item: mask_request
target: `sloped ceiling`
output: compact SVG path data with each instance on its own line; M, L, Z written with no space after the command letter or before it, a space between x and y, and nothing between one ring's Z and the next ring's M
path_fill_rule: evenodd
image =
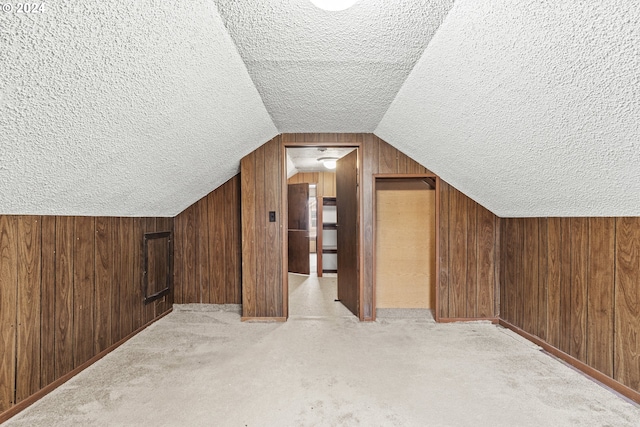
M586 1L458 0L375 131L377 135L405 152L499 216L640 216L640 2L624 0Z
M360 0L352 9L333 13L319 10L305 0L82 1L47 1L41 14L0 13L0 214L173 216L236 173L241 158L280 132L372 132L391 143L500 216L640 215L640 3L627 0L508 0Z
M142 216L173 216L237 173L240 158L276 135L277 131L213 3L205 0L175 1L130 0L106 1L47 1L41 14L0 13L0 214L35 214Z
M338 12L325 11L316 7L308 0L275 0L261 1L215 0L221 15L275 124L280 132L373 132L411 70L453 4L453 0L361 0L349 9Z

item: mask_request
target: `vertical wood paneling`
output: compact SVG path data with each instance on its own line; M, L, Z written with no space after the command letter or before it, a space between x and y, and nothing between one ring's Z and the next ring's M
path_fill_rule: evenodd
M571 353L571 320L572 316L571 311L572 307L571 278L571 218L561 218L560 222L561 236L561 275L560 322L560 349L569 354Z
M587 364L609 376L613 376L614 323L615 253L615 218L589 218L588 278L588 297L586 339Z
M141 273L140 266L134 247L142 242L142 230L126 226L142 220L102 217L0 216L0 349L0 412L9 409L101 352L136 328L125 319L131 319L131 309L141 311L140 282L131 286L131 280L124 280L125 275L132 279ZM128 307L129 294L133 294L139 305ZM156 219L148 218L145 223L156 224ZM173 224L173 219L162 219L167 224Z
M211 246L209 239L209 227L205 226L209 222L208 201L206 197L199 200L195 205L194 237L196 242L195 245L195 264L198 302L207 303L211 302L211 289L213 280L210 276L210 257L209 250Z
M200 289L198 279L198 274L196 256L197 245L196 236L197 227L196 222L196 214L197 208L194 204L184 212L183 235L183 245L182 245L184 257L183 270L183 286L184 284L183 298L184 302L189 302L193 303L200 302Z
M8 409L15 403L16 361L17 308L18 294L18 254L17 247L18 235L15 217L0 216L0 346L1 350L0 355L0 412Z
M97 353L107 348L111 341L111 324L110 320L111 310L110 302L113 282L111 271L113 267L112 263L113 255L110 250L111 243L111 239L109 226L110 218L106 217L99 217L95 219L95 325L94 329L95 333L95 352Z
M267 284L265 280L266 264L265 254L266 226L265 191L265 144L255 151L255 163L256 167L255 174L255 221L256 233L254 242L256 253L255 273L256 277L256 312L258 317L267 317L266 313Z
M439 279L437 284L438 290L439 317L444 318L449 317L449 282L449 241L450 221L449 217L450 209L450 186L444 181L439 179L440 191L440 200L439 223L437 226L439 227L439 270L438 275Z
M90 359L94 353L94 317L95 297L94 280L95 264L94 241L95 219L91 217L75 217L75 240L74 249L73 288L74 302L73 307L74 367L78 366Z
M587 267L588 241L589 237L588 230L588 218L572 218L571 223L571 278L571 339L570 354L580 360L586 363L586 324L587 318L586 314L587 306Z
M477 310L476 314L479 318L495 316L494 308L495 294L495 276L496 240L496 217L489 211L478 204L477 209L477 257L478 261L477 266Z
M225 244L225 227L232 227L232 223L225 221L225 195L224 190L211 193L207 197L209 204L209 227L201 227L208 230L209 244L208 250L209 256L209 266L211 273L211 287L209 297L203 301L218 304L226 303L226 289L227 285L226 270L224 267L226 247Z
M467 205L466 210L466 216L467 228L466 232L467 242L467 251L465 257L467 265L466 268L466 313L464 317L473 318L477 317L478 293L478 285L477 281L478 275L478 264L477 241L478 236L477 225L477 204L470 199L466 198Z
M562 242L561 223L560 218L548 218L547 223L548 248L547 265L547 278L548 288L547 311L547 341L556 348L560 348L561 336L561 310L562 288L561 284L562 280Z
M378 173L384 174L387 173L397 173L397 149L381 140L380 141L378 146L379 150L379 160Z
M523 298L522 302L523 312L523 322L520 326L527 330L534 331L537 336L538 294L539 279L538 276L538 251L539 239L538 218L526 218L524 221L524 250L525 256L523 256Z
M265 209L263 213L265 234L265 273L264 277L266 289L266 309L265 316L272 317L283 316L282 307L283 296L282 291L282 277L280 252L282 247L280 236L281 236L278 219L274 222L269 222L268 213L273 210L278 214L281 198L280 141L278 137L265 145L264 157L265 161L264 186L264 199ZM307 179L317 181L317 173Z
M240 263L241 257L241 246L240 242L241 236L240 224L239 220L240 216L240 188L239 176L235 176L228 184L225 191L225 222L226 226L223 227L225 231L225 248L226 288L225 293L226 297L225 302L238 304L241 303L241 267Z
M538 238L538 300L537 324L538 336L544 340L547 339L547 322L548 300L549 296L548 291L548 223L547 218L540 218L538 223L539 227Z
M467 201L465 196L457 190L450 195L450 220L449 242L450 255L449 263L450 269L449 316L460 318L466 317L466 288L465 284L467 275Z
M616 241L615 320L615 345L614 378L635 390L640 391L640 290L639 282L640 272L640 217L632 218L619 218L616 223Z
M255 178L256 164L255 151L242 159L241 164L241 181L242 185L241 189L242 223L242 286L243 316L248 317L256 317L256 256L256 217Z
M42 387L56 380L55 373L55 269L56 219L52 216L42 216L42 260L41 295L41 361L40 384Z
M55 321L55 370L57 379L74 368L73 349L74 336L73 331L73 311L74 301L73 282L74 260L74 217L57 217L56 222L56 266Z
M136 241L136 237L134 233L134 218L120 218L120 229L119 236L121 252L120 253L121 278L120 285L120 302L122 306L120 313L120 324L121 334L123 337L134 331L134 277L136 273L134 270L134 257Z
M41 320L40 316L41 300L41 224L40 217L34 216L19 216L17 220L18 242L18 303L17 358L16 402L19 402L40 389L40 344Z

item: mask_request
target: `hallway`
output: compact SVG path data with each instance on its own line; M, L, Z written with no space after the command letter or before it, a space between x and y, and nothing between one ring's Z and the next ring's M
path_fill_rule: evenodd
M287 323L241 323L237 306L175 305L174 311L11 420L5 426L152 426L526 426L638 426L640 409L544 353L539 348L507 330L484 322L451 324L437 324L428 318L383 317L372 323L360 322L335 300L335 279L290 275L291 315Z

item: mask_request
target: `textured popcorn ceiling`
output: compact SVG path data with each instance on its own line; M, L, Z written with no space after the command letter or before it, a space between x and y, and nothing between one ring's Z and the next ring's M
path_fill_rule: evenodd
M273 137L277 132L213 3L203 0L177 1L77 1L45 1L44 13L35 15L0 13L0 214L24 214L173 216L237 173L240 158Z
M457 0L455 4L376 130L376 134L413 157L456 187L500 216L591 216L640 215L640 2L625 0L585 1L538 1Z
M362 0L343 12L322 11L306 0L194 0L190 1L50 0L41 15L0 13L0 213L79 215L173 216L237 173L241 158L280 132L374 132L500 216L640 215L640 2L628 0L406 0Z
M261 1L215 0L221 15L275 124L280 132L373 132L402 84L453 4L453 0L360 0L351 8L336 13L319 9L307 0L277 0Z

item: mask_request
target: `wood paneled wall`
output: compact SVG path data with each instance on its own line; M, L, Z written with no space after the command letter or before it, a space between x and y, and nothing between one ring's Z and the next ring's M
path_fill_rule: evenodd
M361 226L363 246L363 283L362 310L364 320L373 320L374 238L374 208L373 204L374 174L429 174L428 170L401 152L372 134L284 134L275 138L243 159L241 166L242 194L243 273L243 309L245 317L286 317L282 284L282 244L280 235L282 208L279 203L282 193L282 146L292 143L337 143L360 145L362 149L359 155L362 172L362 215ZM448 203L440 214L446 221L438 229L447 236L445 266L439 273L446 279L439 289L444 297L438 313L444 318L483 318L496 316L496 286L498 277L495 273L497 248L496 243L496 217L447 186L444 194ZM276 223L268 223L268 213L276 210ZM449 194L456 195L450 203ZM457 227L451 234L450 227Z
M241 160L241 204L242 244L242 292L243 318L283 318L287 316L283 298L283 268L282 175L282 161L283 153L280 134ZM276 222L269 222L269 212L275 212Z
M439 245L438 315L439 319L476 318L494 318L498 316L499 278L499 219L492 213L444 181L440 180Z
M501 263L502 286L501 291L501 316L504 320L634 390L640 390L640 217L628 218L511 218L501 220L501 244L503 248Z
M335 172L307 172L305 173L298 173L288 179L288 184L304 183L317 184L316 191L317 197L336 197L336 176Z
M58 217L50 216L0 216L0 413L7 410L89 360L171 308L172 302L169 296L147 305L143 305L142 274L143 233L147 232L172 230L173 218Z
M240 176L237 175L225 183L175 217L174 264L174 273L175 303L241 304L241 254L240 211Z

